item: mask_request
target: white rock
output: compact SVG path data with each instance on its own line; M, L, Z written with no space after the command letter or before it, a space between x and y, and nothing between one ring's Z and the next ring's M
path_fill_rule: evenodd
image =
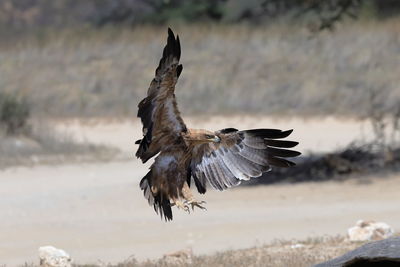
M58 249L52 246L43 246L38 249L40 261L40 266L45 267L71 267L72 265L72 260L68 253L61 249Z
M348 234L350 241L365 241L380 240L385 239L393 235L394 231L389 225L383 222L368 221L360 220L356 222L356 226L352 227L348 229Z
M291 247L293 249L301 248L305 247L305 245L300 243L295 243L297 244L292 244Z

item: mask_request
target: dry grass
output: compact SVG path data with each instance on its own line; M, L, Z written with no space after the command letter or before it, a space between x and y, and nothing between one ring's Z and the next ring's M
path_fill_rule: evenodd
M71 136L60 132L56 132L45 123L37 121L31 124L31 128L27 133L23 134L10 136L0 131L0 169L12 166L22 165L49 164L53 164L62 163L66 161L73 162L107 160L115 159L119 152L117 149L99 145L93 145L89 143L76 143Z
M339 237L312 238L301 241L276 241L271 244L263 246L240 250L231 250L210 255L194 256L183 253L176 253L178 256L166 256L161 259L152 261L139 262L133 258L131 258L122 263L115 265L107 265L105 266L132 267L152 267L161 266L165 267L180 266L212 267L221 266L247 266L256 267L260 266L283 267L289 266L294 267L306 267L323 262L343 254L362 245L364 243L356 243L348 241L343 237ZM78 265L77 266L83 267L100 266L98 265Z
M312 36L303 28L295 26L277 25L258 27L242 25L198 25L173 27L175 32L180 34L182 45L182 61L184 69L176 91L183 114L209 113L255 113L284 115L319 115L332 114L362 116L368 112L370 91L379 91L386 95L382 105L390 107L400 102L399 77L400 47L400 19L394 19L383 22L358 22L340 27L334 32ZM3 39L0 50L0 91L15 92L27 96L35 114L39 113L54 116L98 116L135 115L137 103L144 96L157 64L166 38L166 27L141 26L133 29L123 28L104 28L100 30L86 29L65 30L61 32L33 33L29 36L19 37L11 42Z

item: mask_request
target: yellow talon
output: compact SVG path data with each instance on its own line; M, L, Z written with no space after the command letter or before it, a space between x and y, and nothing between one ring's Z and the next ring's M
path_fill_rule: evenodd
M201 201L199 202L195 200L190 200L192 201L185 201L185 203L190 204L192 209L192 211L194 211L194 207L197 207L203 210L207 210L206 207L202 206L202 205L207 203L205 201Z
M177 209L182 209L187 212L190 213L190 209L188 205L186 204L188 203L182 203L181 201L177 200L178 201L173 201L175 202L171 205L173 206L175 205L179 208Z

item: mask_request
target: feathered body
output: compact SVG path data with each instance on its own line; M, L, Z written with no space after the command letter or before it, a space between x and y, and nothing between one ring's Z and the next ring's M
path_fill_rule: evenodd
M172 205L188 210L190 206L203 208L203 202L197 202L190 191L191 181L193 180L198 192L204 194L208 183L217 190L224 190L230 187L239 185L242 180L248 180L253 177L257 177L270 170L271 166L284 167L289 167L296 164L284 158L299 156L299 152L286 149L296 146L298 142L279 140L288 136L293 130L283 131L275 129L259 129L240 131L233 128L228 128L213 132L205 130L188 129L181 117L178 109L174 92L175 86L183 68L179 62L181 53L179 36L175 37L172 31L168 28L168 39L153 80L150 85L147 95L139 104L138 117L140 117L143 125L143 138L136 142L139 146L136 156L144 162L157 155L146 176L141 180L140 185L146 198L158 213L167 220L172 220Z

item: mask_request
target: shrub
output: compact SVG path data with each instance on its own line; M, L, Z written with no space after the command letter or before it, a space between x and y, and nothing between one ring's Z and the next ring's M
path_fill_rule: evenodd
M18 134L28 129L28 124L27 122L30 115L30 110L28 105L25 99L19 98L15 94L0 93L0 128L4 128L6 133L9 135Z

